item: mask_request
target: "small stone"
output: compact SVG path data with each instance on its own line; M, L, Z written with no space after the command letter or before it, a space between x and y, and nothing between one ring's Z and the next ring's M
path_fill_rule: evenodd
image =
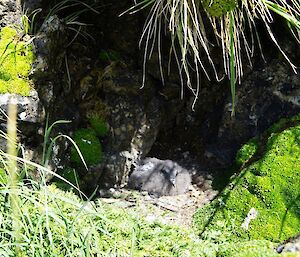
M114 130L114 134L117 136L120 136L121 134L121 130L118 128Z
M130 124L128 124L127 127L128 131L130 131L134 130L134 127Z
M122 133L123 132L126 132L127 130L125 125L124 124L121 128Z

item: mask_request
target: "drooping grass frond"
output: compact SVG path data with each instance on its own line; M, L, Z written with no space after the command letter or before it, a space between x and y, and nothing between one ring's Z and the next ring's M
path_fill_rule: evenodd
M164 0L160 1L152 0L145 0L136 4L133 8L129 9L129 13L133 13L152 5L144 27L140 42L140 46L145 41L144 60L143 68L144 72L142 87L145 85L145 78L146 64L147 60L151 58L155 47L157 47L159 58L160 70L162 81L164 77L162 63L161 45L162 43L162 34L167 30L171 36L171 42L170 53L174 54L179 70L180 76L187 86L195 96L195 100L197 99L200 87L200 70L203 70L207 77L209 78L206 65L203 63L208 60L217 78L217 73L210 54L210 48L206 33L198 0ZM196 86L193 82L191 73L192 69L196 71ZM200 51L203 51L206 56L206 60L204 61Z
M144 60L143 67L144 73L142 87L145 85L145 73L147 60L151 58L155 47L158 48L159 61L162 80L164 83L161 48L162 42L161 36L167 31L171 36L171 42L170 53L174 54L178 66L181 79L195 96L193 107L198 97L200 84L199 86L200 71L202 70L208 78L210 77L209 68L212 68L214 76L218 79L217 72L212 58L210 53L212 45L207 37L207 30L213 28L214 35L222 49L225 74L231 79L231 92L235 92L234 86L236 82L240 83L243 76L243 64L245 55L251 67L251 57L253 56L255 39L257 40L259 48L261 49L259 38L256 27L257 19L262 21L271 39L296 73L296 68L281 48L272 31L271 24L273 21L273 13L278 14L286 20L295 38L300 42L300 4L298 0L292 0L288 2L284 0L226 0L222 1L208 0L143 0L141 1L135 1L135 5L126 12L132 14L146 8L149 8L149 14L146 20L141 38L140 45L144 42ZM203 22L204 18L208 18L211 27ZM246 35L246 28L251 32ZM196 84L192 78L196 76Z

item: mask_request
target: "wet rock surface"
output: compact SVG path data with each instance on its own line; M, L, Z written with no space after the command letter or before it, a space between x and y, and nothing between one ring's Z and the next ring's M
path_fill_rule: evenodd
M21 14L21 7L16 0L1 0L0 5L0 27L4 27L8 25L17 24L18 26L21 22L21 18L20 20Z
M99 177L99 173L102 174L99 182L103 186L107 187L118 186L123 186L127 184L129 174L132 170L133 166L147 155L156 139L161 119L161 105L160 101L155 95L155 90L151 87L147 90L140 90L141 78L139 72L132 70L124 64L119 62L115 62L105 67L103 71L99 70L96 79L97 83L96 88L91 86L83 87L79 90L86 88L86 93L81 101L81 113L87 117L93 116L97 116L107 121L109 128L108 136L103 140L104 146L104 159L100 169L93 170L95 177ZM90 178L94 177L90 174L86 175ZM91 81L95 80L91 76Z
M287 118L300 113L300 100L299 95L300 91L300 82L299 75L294 73L290 66L287 63L274 60L261 68L250 73L244 79L241 85L237 87L236 100L235 116L231 117L232 106L229 101L226 103L217 133L214 139L210 141L206 148L207 159L215 163L220 167L230 165L234 159L235 153L240 146L248 140L264 131L281 118Z
M1 132L6 133L6 124L8 117L8 109L10 104L16 105L17 109L18 138L18 140L24 149L23 153L25 159L41 164L41 153L40 142L42 141L43 133L43 128L45 120L45 111L43 106L39 98L38 93L32 89L29 96L20 96L20 95L5 93L7 94L0 94L0 107L1 111L0 115L1 119L0 126ZM6 138L1 137L0 144L0 149L4 151L6 150Z
M64 46L66 43L65 28L61 20L56 16L51 16L46 20L45 20L40 29L34 40L35 49L35 60L33 67L32 76L36 83L37 88L41 99L44 105L49 109L55 109L60 105L56 104L60 101L57 99L61 93L62 81L60 80L62 69L61 71L62 64L64 60ZM57 102L54 103L55 99Z
M9 103L12 102L17 105L18 113L18 121L23 122L37 123L41 123L44 121L45 117L45 113L42 105L39 98L38 93L34 90L30 91L30 96L23 96L12 94L7 93L5 94L0 94L0 107L3 112L1 113L7 113Z
M0 104L1 114L0 112L1 121L0 125L2 131L6 131L6 125L8 109L9 104L15 104L17 107L17 117L18 127L20 130L20 134L21 142L27 144L31 144L38 141L37 138L41 135L38 135L40 130L43 126L45 119L45 112L37 93L34 89L30 92L30 96L20 96L20 95L5 93L7 94L0 94ZM1 149L5 151L6 140L2 138Z

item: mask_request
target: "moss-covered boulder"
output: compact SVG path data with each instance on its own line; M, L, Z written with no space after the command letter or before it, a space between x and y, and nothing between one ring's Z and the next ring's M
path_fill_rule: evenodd
M52 181L58 188L66 191L70 190L71 191L77 189L74 187L78 187L79 183L80 185L80 180L78 172L75 169L71 168L68 167L58 172L58 175L60 176L55 176L53 180ZM69 183L65 182L68 181ZM64 179L66 180L63 180Z
M92 129L86 128L88 129L80 129L74 132L74 140L78 147L85 161L88 166L97 164L101 162L102 158L102 147L100 142L96 135L96 132ZM71 162L75 164L77 168L78 167L82 167L83 165L82 159L78 153L77 148L76 150L74 146L71 150Z
M25 96L29 96L30 91L31 87L31 83L28 77L31 70L32 65L34 58L32 50L32 46L28 40L26 40L26 36L22 37L18 34L17 30L10 27L3 27L0 32L0 93L14 93Z
M92 116L89 121L92 128L95 132L98 137L102 137L106 136L108 132L108 128L107 123L101 118L96 116Z
M259 146L259 139L252 140L242 148L237 157L238 164L244 163L243 168L237 175L232 178L229 186L222 192L220 196L210 204L201 209L199 209L195 216L195 225L202 236L210 237L218 234L226 235L230 240L236 238L269 240L274 242L278 242L297 234L300 230L300 126L299 117L292 119L293 126L283 129L287 122L280 122L274 126L268 131L271 132L264 141L264 146ZM257 154L261 155L259 156L252 157Z

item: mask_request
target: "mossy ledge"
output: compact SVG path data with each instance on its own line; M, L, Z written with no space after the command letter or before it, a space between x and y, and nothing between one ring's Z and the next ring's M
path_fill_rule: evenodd
M3 27L0 32L0 94L9 93L13 93L18 94L24 96L29 96L32 84L28 77L32 67L34 56L32 49L32 45L26 41L27 36L21 37L17 30L11 27Z
M196 228L203 238L211 234L220 233L227 235L228 240L232 240L242 238L249 240L269 240L275 242L279 242L288 238L299 232L300 226L300 126L299 115L289 120L282 120L273 126L267 131L268 137L262 151L260 152L259 157L254 159L239 172L239 174L233 177L230 184L212 203L197 211L195 215L194 222ZM256 144L257 139L253 139L238 153L237 160L239 163L246 162L255 155L258 148ZM287 124L294 124L290 127L286 128ZM250 210L252 210L252 217L250 217Z

